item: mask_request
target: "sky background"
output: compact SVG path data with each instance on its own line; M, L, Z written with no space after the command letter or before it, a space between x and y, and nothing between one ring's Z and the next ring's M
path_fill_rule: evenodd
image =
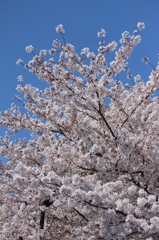
M53 40L61 37L55 32L55 27L59 24L63 24L66 32L65 35L66 41L72 44L76 47L78 54L82 48L89 47L91 51L97 52L98 44L97 32L103 27L107 33L106 40L106 44L114 40L118 42L122 33L126 30L132 33L139 21L145 22L146 29L141 32L142 41L135 49L130 62L131 72L133 75L140 74L146 82L147 81L151 68L142 62L142 58L146 56L150 58L152 64L156 66L158 59L157 55L159 52L159 0L79 0L15 0L0 0L0 110L4 111L9 108L13 100L15 93L16 95L17 76L23 74L25 83L30 83L43 89L43 83L34 76L29 73L20 66L16 66L16 60L20 58L27 62L32 56L25 52L25 47L31 44L34 46L34 52L38 54L41 49L51 49Z

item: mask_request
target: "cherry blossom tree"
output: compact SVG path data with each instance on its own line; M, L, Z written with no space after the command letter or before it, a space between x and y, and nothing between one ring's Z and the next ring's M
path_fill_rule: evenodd
M56 30L61 36L61 40L53 40L53 47L49 50L41 50L39 54L35 55L33 46L27 46L26 51L32 55L32 59L26 64L20 58L17 62L41 80L47 82L48 87L41 91L30 84L24 84L23 77L18 77L20 84L16 87L19 93L17 105L12 104L11 109L1 112L0 125L7 128L6 135L0 138L0 154L8 160L0 166L0 234L2 240L63 240L68 239L87 240L104 240L145 239L150 240L159 239L159 125L158 117L159 107L159 97L155 94L159 87L159 67L152 67L148 82L144 83L140 75L133 77L128 66L128 61L134 48L142 40L138 32L146 27L140 22L132 35L127 31L123 33L118 48L115 40L106 46L104 40L106 33L103 28L98 34L100 41L97 55L86 48L82 49L81 53L77 54L74 46L66 42L63 25L58 25ZM25 129L30 133L30 137L13 139L13 135ZM115 50L115 59L108 63L107 58L108 53ZM122 71L127 75L128 83L124 84L121 78ZM144 56L143 61L151 65L148 58Z

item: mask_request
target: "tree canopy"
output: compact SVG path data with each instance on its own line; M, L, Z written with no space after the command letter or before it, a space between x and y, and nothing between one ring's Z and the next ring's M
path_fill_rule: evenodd
M0 233L3 240L55 240L75 239L84 240L104 240L145 239L150 240L159 239L159 123L159 97L155 94L159 87L159 66L153 67L147 57L143 57L143 62L152 66L149 80L145 83L139 74L133 77L128 66L128 61L135 47L142 40L138 32L145 27L144 23L139 22L136 29L131 36L126 30L122 35L118 47L115 41L105 45L104 39L106 32L103 28L98 34L100 40L97 54L93 53L87 47L81 50L80 54L76 53L75 47L67 42L64 35L64 28L60 23L55 30L62 36L61 40L53 40L53 47L49 50L41 50L39 54L35 54L32 45L26 47L26 51L32 54L32 58L26 65L20 58L16 64L23 66L31 73L35 75L41 80L49 83L47 88L40 90L31 84L25 84L22 76L17 77L20 83L17 87L20 95L16 96L17 104L12 104L11 108L1 113L0 120L0 126L8 128L7 132L0 139L0 154L8 160L1 163L0 178ZM19 138L13 140L12 135L23 130L30 131L30 138ZM114 61L107 62L107 56L111 51L115 51ZM122 81L122 71L127 75L128 83Z

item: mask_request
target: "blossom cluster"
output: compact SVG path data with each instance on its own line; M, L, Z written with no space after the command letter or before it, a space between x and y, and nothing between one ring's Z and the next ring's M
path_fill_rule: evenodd
M62 41L54 39L53 48L46 50L41 50L39 54L33 54L32 44L26 48L27 52L32 53L33 57L27 64L23 64L23 60L19 59L16 64L22 65L41 80L46 81L49 86L42 90L30 84L25 84L21 75L18 77L19 83L17 90L20 96L15 98L20 101L16 104L12 104L11 108L1 113L0 118L0 126L8 128L5 135L0 137L0 154L8 160L0 166L0 235L3 240L11 240L15 239L22 240L50 240L54 239L67 240L73 239L82 240L107 240L111 239L126 240L140 239L149 240L159 239L159 127L158 115L159 109L159 97L154 95L159 88L159 66L153 68L148 81L144 83L140 74L131 77L128 61L135 47L142 40L138 32L144 28L144 23L139 22L132 36L127 30L122 34L118 49L115 40L106 46L103 39L107 33L102 28L98 35L102 39L97 54L93 52L87 47L82 49L80 54L76 53L74 45L65 42L63 25L58 25L56 30L62 37ZM106 54L115 50L115 56L113 61L107 62ZM120 80L123 72L127 74L129 82L125 84ZM16 134L27 130L26 138L15 138ZM145 57L143 62L150 63L149 59ZM130 77L134 84L130 83Z

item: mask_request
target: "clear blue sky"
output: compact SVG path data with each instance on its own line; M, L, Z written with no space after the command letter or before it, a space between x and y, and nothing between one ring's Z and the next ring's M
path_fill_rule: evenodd
M62 22L66 31L66 41L71 43L76 46L77 53L84 47L90 47L91 51L96 51L98 44L97 32L103 27L107 33L106 42L108 43L113 40L119 41L122 32L126 30L131 32L136 28L136 24L140 21L145 21L146 29L141 32L142 38L142 43L136 48L131 62L132 72L135 76L138 73L142 75L146 82L151 67L143 65L141 58L147 55L155 66L158 60L157 55L159 51L159 0L79 0L81 1L73 0L0 0L0 73L0 110L8 109L13 101L13 97L17 93L15 89L17 84L17 76L23 74L25 82L30 82L37 85L37 79L25 71L22 67L18 67L15 63L19 57L27 61L31 56L25 52L25 47L31 44L35 47L35 52L39 52L40 49L47 49L51 48L53 39L60 37L55 31L55 27Z

